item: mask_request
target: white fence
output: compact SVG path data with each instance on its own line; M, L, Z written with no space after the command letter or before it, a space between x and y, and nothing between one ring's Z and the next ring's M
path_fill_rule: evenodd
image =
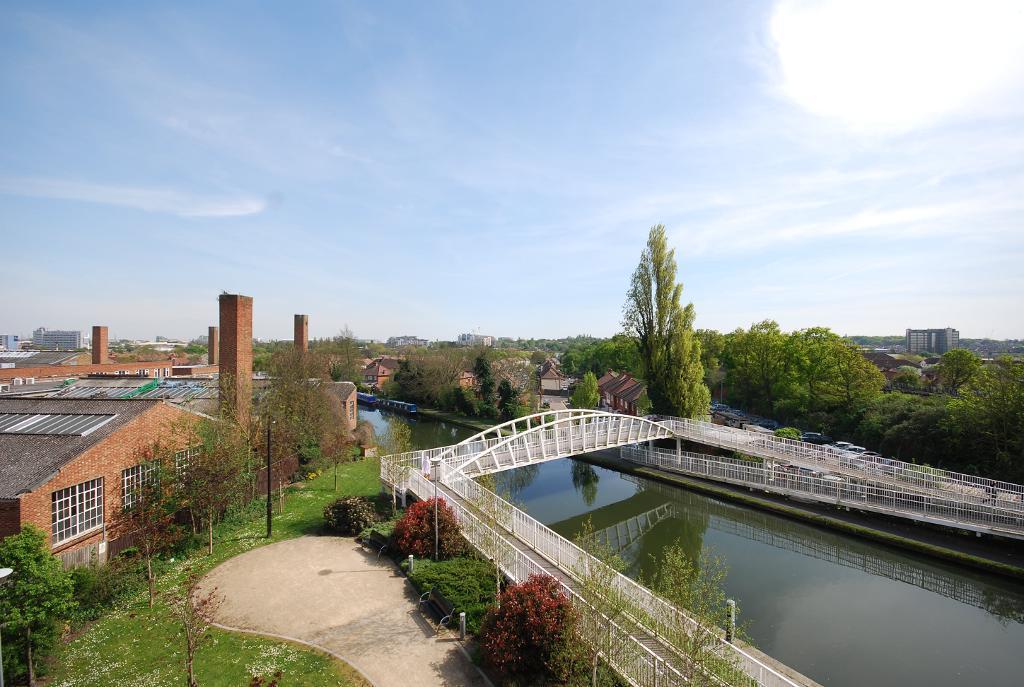
M475 482L442 464L440 482L482 512L490 513L500 522L500 527L570 577L589 566L602 564L577 546ZM633 609L630 618L652 638L669 638L684 633L707 632L676 607L624 575L616 574L614 582L619 593L628 598ZM608 657L609 663L633 684L642 687L655 687L688 684L686 675L643 644L631 633L619 626L614 627L621 640L614 643L615 653ZM727 643L716 630L712 643L717 663L733 665L734 679L715 681L723 684L745 684L769 687L795 687L799 684L736 645ZM538 562L503 538L505 544L496 560L511 580L522 581L532 574L549 574ZM440 494L457 513L466 536L474 545L493 546L494 531L483 523L474 511L447 497L441 489ZM420 498L431 498L435 487L416 466L407 472L407 487ZM397 457L406 465L420 466L432 451L423 451ZM577 604L583 602L570 585L562 585ZM671 655L681 663L683 657Z
M981 528L1006 536L1024 538L1024 514L1019 509L1003 507L1003 502L981 503L967 502L950 496L938 496L908 491L883 483L806 475L769 462L763 463L636 445L621 448L622 457L632 462L745 486L752 486L774 493L812 498L820 502L846 506L974 530Z
M902 461L886 459L878 462L860 458L833 446L813 444L701 421L682 418L664 418L659 421L680 437L709 445L733 449L761 457L798 461L816 465L825 469L876 481L885 480L912 486L921 490L951 494L962 500L985 502L993 497L1005 508L1024 510L1024 485L922 466Z

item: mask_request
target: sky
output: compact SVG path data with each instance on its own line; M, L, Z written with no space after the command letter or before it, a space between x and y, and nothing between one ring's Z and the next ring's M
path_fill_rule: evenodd
M687 301L695 304L698 327L728 330L770 318L788 330L826 325L843 334L901 334L906 327L957 327L964 337L1024 338L1024 2L984 0L714 2L302 2L3 3L0 7L0 241L4 282L0 297L0 332L27 335L36 327L79 329L106 323L113 338L196 337L216 322L219 292L254 296L254 334L290 339L293 313L309 313L311 337L333 336L346 326L358 336L379 339L404 333L448 341L464 331L515 337L607 336L619 331L625 293L652 224L666 224Z

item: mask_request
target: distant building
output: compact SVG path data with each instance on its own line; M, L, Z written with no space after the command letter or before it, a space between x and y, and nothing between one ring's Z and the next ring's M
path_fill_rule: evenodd
M396 359L383 356L374 360L365 367L363 375L364 383L368 386L379 390L389 381L394 373L398 368L400 362Z
M461 346L481 346L492 347L494 344L494 337L489 335L485 335L466 333L458 335L457 343Z
M69 330L48 330L41 327L33 331L33 344L40 348L51 350L75 350L83 347L82 332Z
M559 394L563 388L565 382L565 378L560 371L557 361L548 358L541 366L539 371L540 385L542 394Z
M429 342L427 340L410 335L403 335L389 338L385 344L389 347L395 348L411 346L419 346L423 347L427 346Z
M959 331L953 328L937 329L922 329L918 330L907 328L906 333L906 351L911 354L930 353L942 354L950 350L959 348Z
M0 334L0 350L17 351L20 339L18 335Z

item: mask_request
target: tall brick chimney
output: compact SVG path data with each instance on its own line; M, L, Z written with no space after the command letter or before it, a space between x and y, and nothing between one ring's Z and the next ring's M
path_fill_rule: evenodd
M92 326L92 364L96 365L109 363L108 326Z
M210 326L208 329L208 365L219 365L219 348L220 344L219 335L219 328L216 326Z
M219 298L220 336L220 411L234 416L238 421L243 423L248 421L251 406L253 354L252 349L252 297L234 294L221 294Z
M302 314L296 314L294 317L294 345L296 349L304 353L308 351L308 315Z

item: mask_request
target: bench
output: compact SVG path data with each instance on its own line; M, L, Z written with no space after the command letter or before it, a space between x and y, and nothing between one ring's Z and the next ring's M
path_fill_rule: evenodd
M389 544L388 538L375 530L371 530L369 537L363 539L362 544L377 551L377 559L386 550Z
M425 604L431 608L439 615L440 619L438 624L438 628L445 626L450 622L454 614L455 609L453 604L437 590L433 588L422 594L418 600L421 605Z

